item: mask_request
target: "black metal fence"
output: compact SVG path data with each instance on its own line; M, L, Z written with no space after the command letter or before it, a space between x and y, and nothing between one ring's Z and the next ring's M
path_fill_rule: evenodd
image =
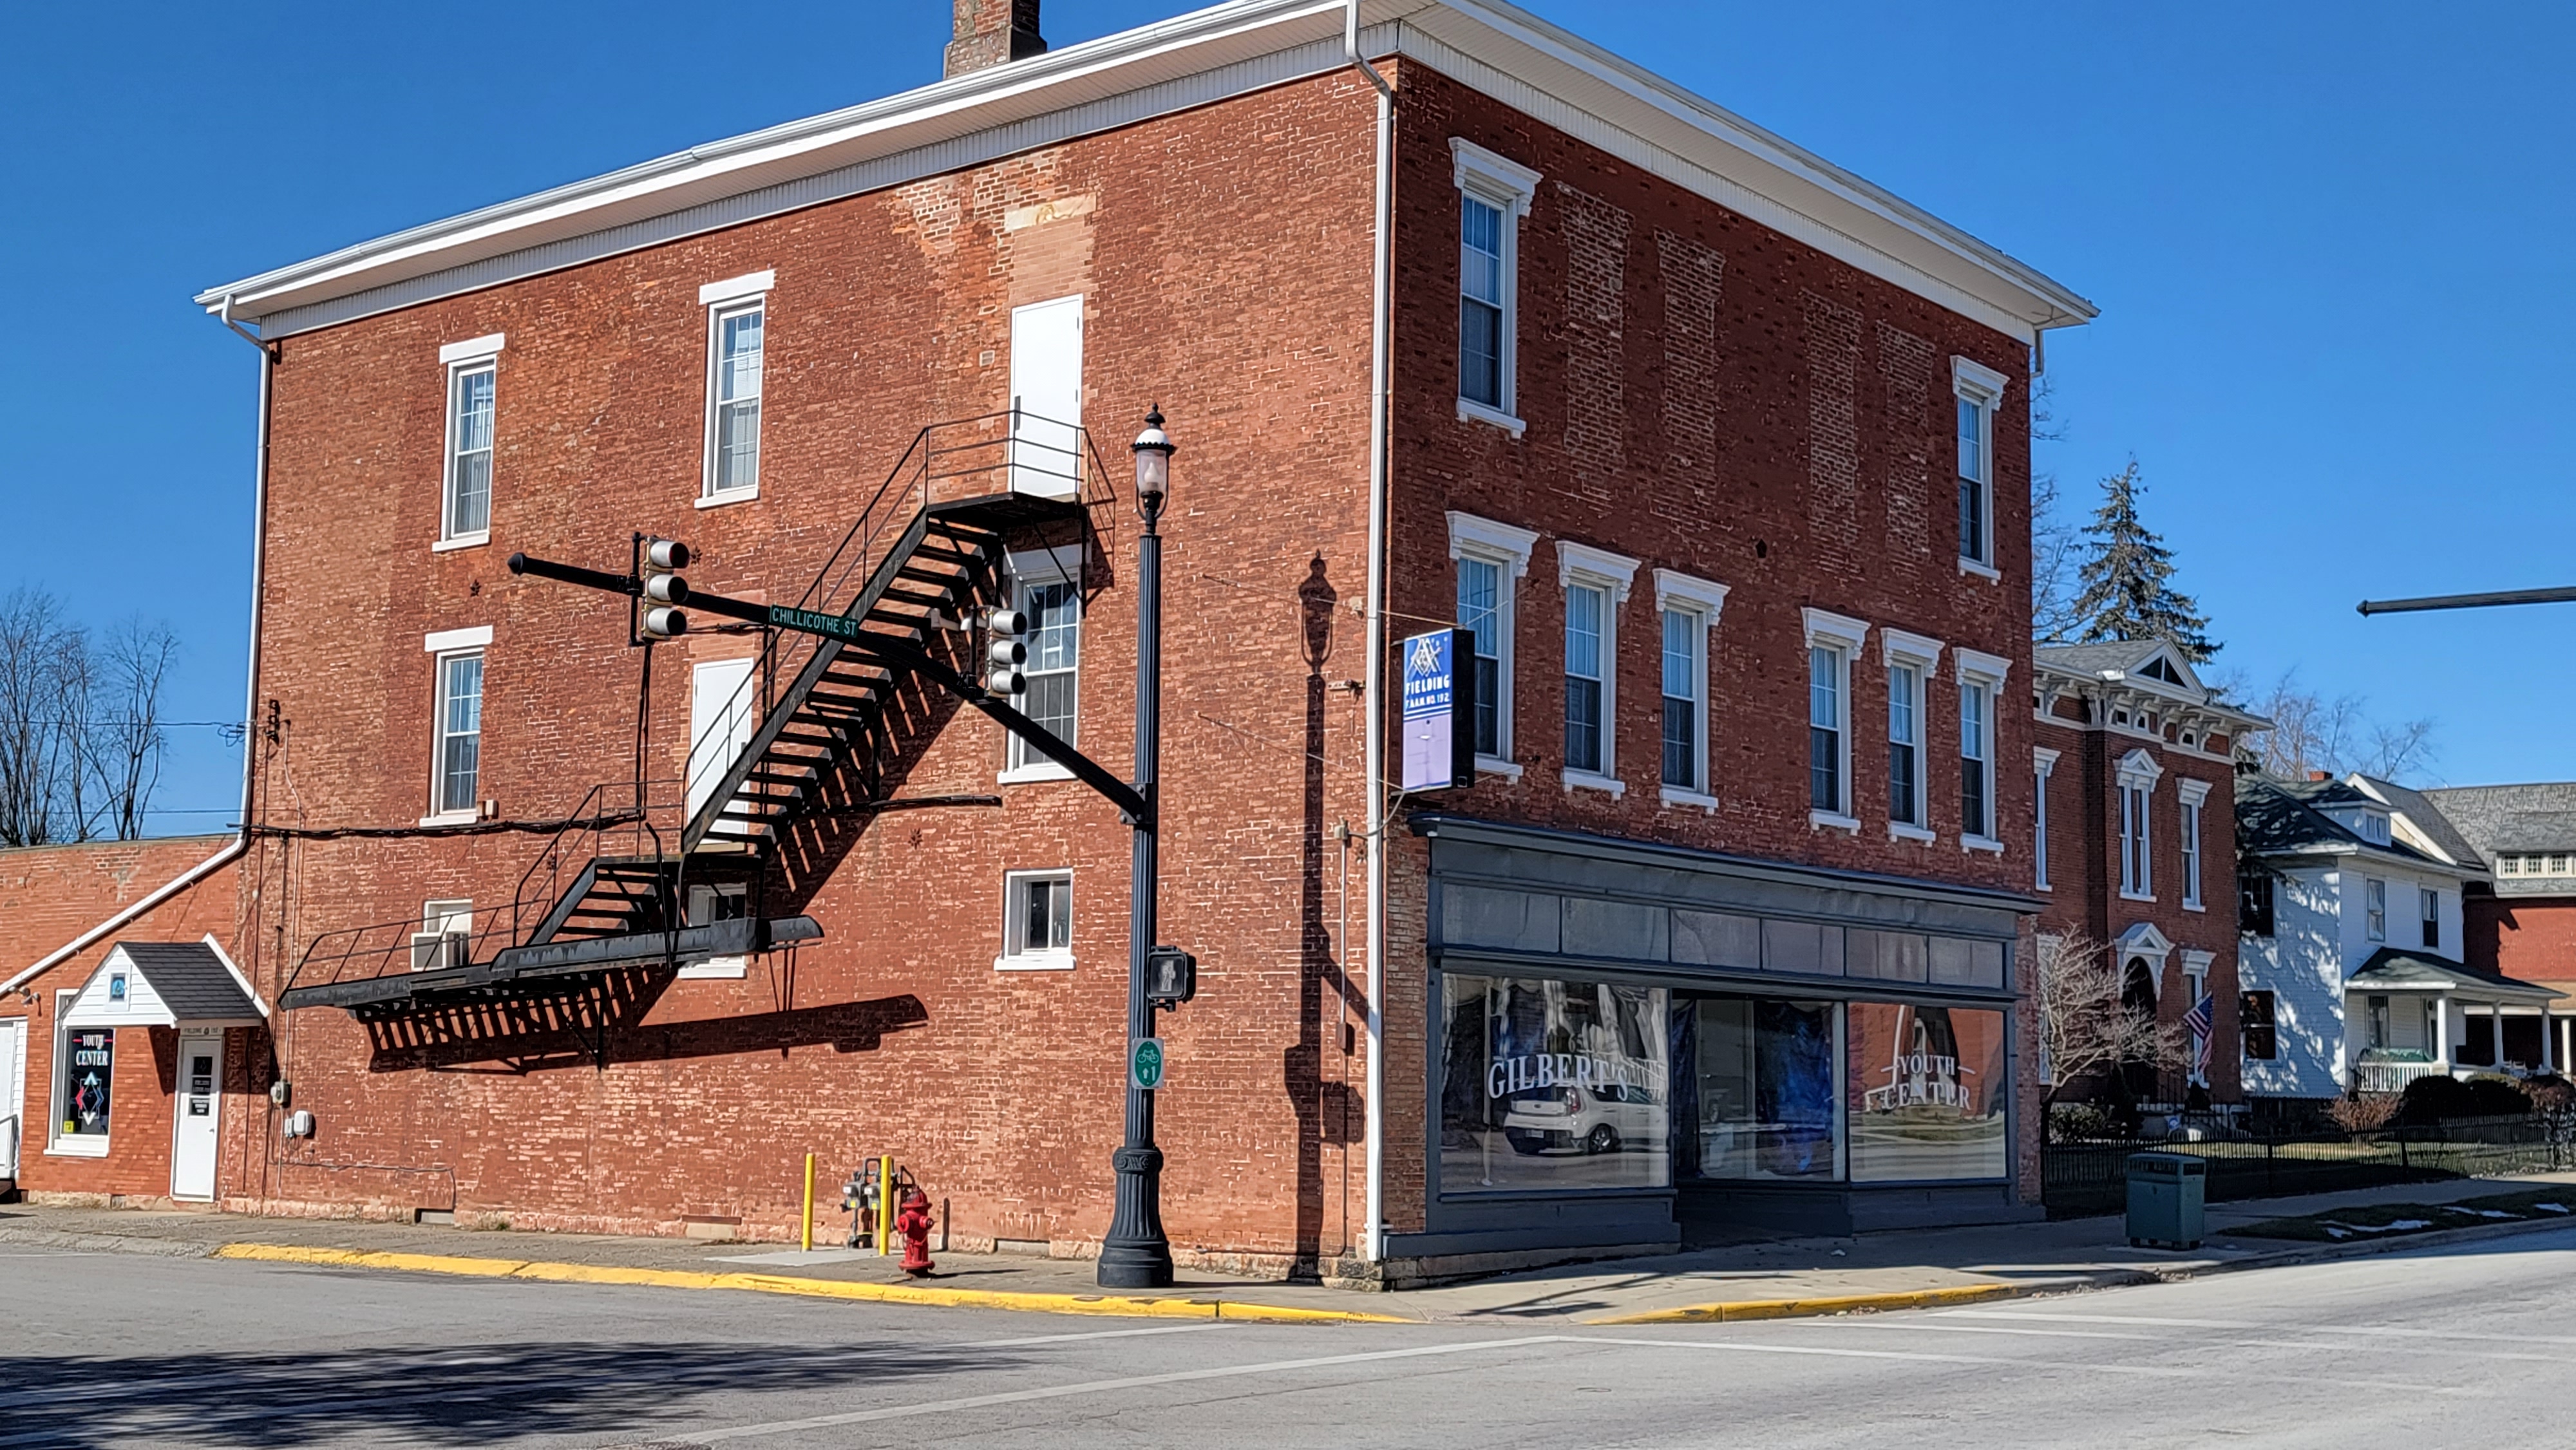
M2206 1195L2210 1201L2255 1199L2451 1178L2545 1172L2576 1166L2576 1151L2563 1127L2537 1114L2449 1121L2436 1127L2392 1128L2353 1133L2326 1131L2274 1136L2210 1137L2198 1142L2084 1141L2046 1144L2042 1149L2043 1201L2052 1219L2124 1212L2127 1157L2143 1150L2200 1156L2207 1164Z

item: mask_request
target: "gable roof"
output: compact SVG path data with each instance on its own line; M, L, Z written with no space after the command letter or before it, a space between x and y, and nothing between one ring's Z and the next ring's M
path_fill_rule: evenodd
M2346 779L2360 790L2387 804L2403 824L2422 834L2439 854L2463 866L2485 869L2488 864L2479 850L2452 823L2443 810L2421 792L2381 779L2356 773Z
M720 141L417 227L206 290L195 299L213 313L258 323L264 336L285 336L856 195L1344 68L1342 0L1233 0L1191 14L943 80L895 96ZM2063 285L1920 208L1645 70L1501 0L1360 0L1362 53L1419 62L1627 162L2025 343L2045 329L2088 322L2098 309Z
M2269 729L2270 720L2221 701L2178 648L2161 639L2103 641L2077 644L2034 643L2034 669L2042 675L2055 674L2090 683L2139 687L2147 692L2187 702L2193 708L2215 716L2231 730Z
M2235 812L2239 854L2247 857L2370 856L2442 874L2464 877L2483 874L2482 866L2453 865L2397 840L2384 846L2369 841L2335 821L2321 807L2357 804L2385 810L2385 804L2340 781L2291 783L2260 774L2242 774L2235 783Z
M269 1015L247 982L210 938L196 943L118 942L92 974L63 1018L67 1025L91 1026L260 1025ZM124 992L111 997L107 984L120 975L128 978Z
M2542 782L2489 786L2429 788L2419 793L2490 864L2499 856L2576 854L2576 782ZM2576 896L2576 880L2497 873L2493 877L2495 893L2502 896Z

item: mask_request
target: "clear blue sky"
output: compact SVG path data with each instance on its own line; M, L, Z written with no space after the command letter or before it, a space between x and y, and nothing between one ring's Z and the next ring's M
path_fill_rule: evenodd
M2439 718L2439 776L2455 783L2576 776L2565 748L2576 678L2556 667L2576 606L2360 620L2350 606L2363 596L2576 582L2569 472L2576 449L2569 237L2576 236L2576 113L2565 103L2576 8L2541 5L1794 6L1546 0L1535 8L1975 232L2097 300L2104 317L2049 347L2064 440L2041 450L2074 502L2134 452L2152 487L2146 504L2227 646L2219 662L2261 683L2294 666L2316 688L2366 695L2378 716ZM732 4L716 36L702 4L529 5L456 11L239 2L215 10L171 4L30 7L0 63L9 146L0 152L0 263L22 290L0 366L1 483L18 523L0 585L41 584L94 624L137 612L171 621L187 644L175 715L229 720L242 706L255 355L187 301L196 289L466 208L935 79L948 19L944 1ZM215 829L232 819L239 757L207 729L182 729L156 830ZM1050 0L1044 30L1061 45L1173 13L1150 0Z

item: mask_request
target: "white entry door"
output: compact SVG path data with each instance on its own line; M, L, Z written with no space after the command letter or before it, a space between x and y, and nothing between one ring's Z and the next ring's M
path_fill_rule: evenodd
M693 819L749 741L754 728L757 705L753 658L699 662L693 667L691 703L691 748L686 770L688 812ZM715 831L717 835L741 834L739 827Z
M219 1121L225 1038L221 1031L203 1032L183 1031L178 1038L178 1073L171 1192L173 1199L211 1201L215 1195L217 1127Z
M26 1019L0 1020L0 1178L14 1178L18 1172L20 1144L24 1136L24 1079L26 1063L25 1043Z
M1077 430L1082 420L1082 296L1076 295L1018 307L1012 312L1011 387L1016 413L1012 445L1012 491L1072 498L1080 493L1082 463Z

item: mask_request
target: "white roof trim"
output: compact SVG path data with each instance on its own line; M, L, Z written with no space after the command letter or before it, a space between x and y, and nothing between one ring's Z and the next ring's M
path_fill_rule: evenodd
M1205 10L827 114L707 145L401 232L204 291L196 300L278 337L523 278L948 171L1341 68L1341 0L1234 0ZM1789 142L1500 0L1361 0L1364 54L1411 58L1650 172L2017 339L2091 319L2095 306L2036 270Z

